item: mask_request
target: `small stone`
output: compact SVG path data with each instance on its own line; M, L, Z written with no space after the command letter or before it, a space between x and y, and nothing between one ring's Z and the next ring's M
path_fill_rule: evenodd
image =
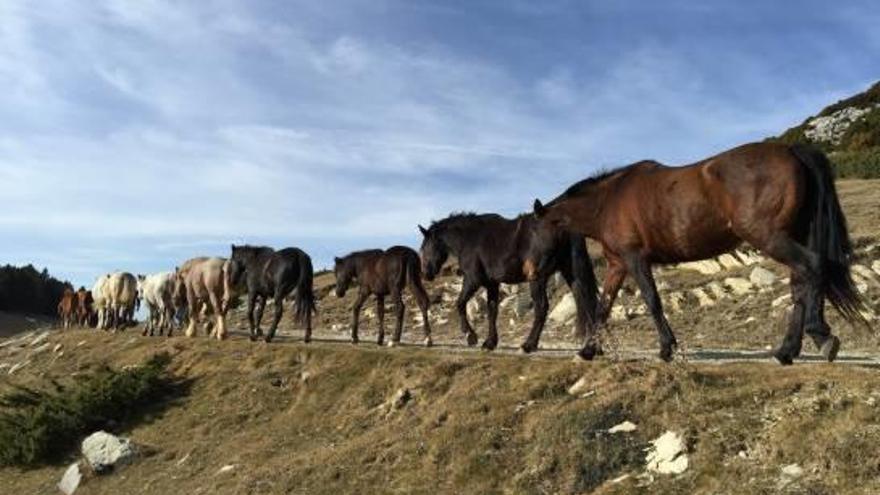
M237 466L238 465L230 464L228 465L222 466L217 472L216 474L221 474L230 472L234 470Z
M412 397L410 390L405 388L402 388L397 390L391 400L391 404L394 409L402 409L405 405L411 401Z
M695 288L690 290L691 294L696 297L700 307L707 307L715 305L715 301L709 297L709 295L701 288Z
M712 281L706 286L713 295L715 299L721 299L726 297L727 293L723 287L720 283L716 281Z
M62 492L66 495L72 495L76 490L81 482L82 476L79 466L79 463L72 463L67 469L57 486L61 492Z
M612 434L619 433L627 433L632 432L637 430L637 425L627 420L609 429L608 432Z
M58 353L63 346L60 342L53 347L53 353Z
M300 373L300 381L304 383L308 382L311 378L312 377L312 373L308 371L304 371Z
M680 435L672 431L668 431L650 443L653 445L649 450L646 459L646 467L650 471L662 474L680 474L687 470L689 462L685 449L684 443Z
M558 324L562 324L575 317L577 313L577 309L574 297L570 292L563 296L563 297L557 304L550 313L548 317L550 320Z
M723 282L725 286L729 287L735 295L745 295L750 293L752 289L752 284L750 281L740 277L728 277L730 278L725 278Z
M871 269L878 275L880 275L880 260L874 260L871 266Z
M587 392L590 384L588 379L585 375L584 377L582 377L571 386L568 388L568 393L573 396L579 396L584 393Z
M780 306L784 304L791 299L791 294L785 294L775 299L771 302L771 306L775 308Z
M721 272L723 268L716 260L702 260L700 261L688 262L679 264L678 267L689 270L693 270L705 275L713 275Z
M12 375L13 374L24 367L30 363L30 362L31 361L28 360L17 363L10 367L7 373L8 375Z
M795 479L799 478L804 474L804 470L799 465L795 464L785 465L781 470L782 474L786 477L790 479Z
M731 254L725 253L718 257L718 262L726 269L734 269L738 268L742 266L742 262Z
M772 272L762 267L756 266L752 271L748 279L755 285L762 287L770 287L776 282L777 276Z
M38 334L30 343L30 347L35 347L42 344L48 340L48 333L43 332L45 333Z

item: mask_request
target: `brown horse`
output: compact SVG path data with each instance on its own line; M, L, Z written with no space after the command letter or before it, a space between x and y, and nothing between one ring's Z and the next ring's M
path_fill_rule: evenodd
M386 295L390 295L395 307L397 321L394 335L389 345L393 346L399 343L401 338L405 309L402 297L402 292L407 283L421 311L425 337L424 342L427 347L432 345L430 324L428 315L429 299L421 281L421 270L419 256L413 249L402 246L395 246L385 250L370 250L355 252L341 258L335 258L334 272L336 277L336 293L338 297L343 297L355 278L360 288L353 308L353 322L351 332L352 343L358 343L359 314L364 303L372 293L376 296L379 330L377 344L381 346L384 340L384 303Z
M76 294L76 301L75 306L76 320L78 325L83 328L88 327L93 313L92 305L93 301L91 291L86 290L84 287L80 287Z
M534 207L539 233L546 243L566 232L576 232L601 242L608 263L599 322L605 322L625 275L634 276L658 329L662 360L671 360L676 340L662 310L651 269L651 265L705 259L731 250L744 240L791 269L792 313L785 338L773 355L783 364L790 364L800 353L805 330L829 362L835 359L840 344L824 320L824 298L850 321L864 321L860 312L864 305L849 276L852 249L843 212L840 207L827 157L819 151L807 147L768 143L756 143L741 146L688 166L670 168L653 161L644 161L579 182L545 206L536 199ZM524 262L524 272L533 277L543 261L537 254ZM596 350L596 343L588 338L580 355L591 360Z
M72 288L68 287L65 288L57 308L58 315L61 321L62 328L67 329L71 327L75 321L76 299L76 295Z

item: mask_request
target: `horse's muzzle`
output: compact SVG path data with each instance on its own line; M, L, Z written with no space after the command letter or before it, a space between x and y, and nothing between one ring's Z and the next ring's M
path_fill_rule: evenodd
M534 281L537 277L538 270L534 262L530 259L526 259L523 263L523 274L528 282Z

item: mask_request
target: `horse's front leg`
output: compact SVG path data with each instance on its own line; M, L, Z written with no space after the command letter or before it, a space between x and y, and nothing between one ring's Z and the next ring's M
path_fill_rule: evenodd
M657 291L650 264L640 256L634 253L626 258L629 271L636 280L642 294L643 299L652 315L658 332L660 344L660 358L667 362L672 360L674 348L678 346L675 337L663 312L661 300Z
M376 297L377 311L378 325L379 327L377 341L377 345L382 346L384 343L385 328L384 323L385 303L385 299L384 295L377 294Z
M248 293L247 304L247 315L249 330L249 339L252 341L256 341L257 337L256 331L256 324L254 316L254 313L257 295L256 295L255 291L251 291Z
M483 342L482 349L491 351L496 348L499 340L497 328L497 320L500 295L500 284L496 283L491 283L486 286L487 296L487 305L489 333L487 339Z
M369 291L363 288L361 288L358 293L357 297L352 310L353 314L353 318L351 332L351 342L356 345L359 341L359 337L358 333L359 327L359 316L364 303L369 296Z
M547 281L546 277L534 281L530 283L530 292L534 307L534 318L532 327L529 335L525 342L521 345L521 350L526 353L537 351L541 334L546 321L547 314L549 309L549 304L546 287Z
M456 307L460 322L461 332L466 336L468 346L475 346L478 341L478 337L474 331L468 320L467 311L467 304L476 292L479 286L471 279L465 276L463 283L461 292L456 302Z
M284 288L279 286L274 295L274 317L270 328L266 336L265 340L268 344L273 339L280 321L283 314L284 298L285 291Z

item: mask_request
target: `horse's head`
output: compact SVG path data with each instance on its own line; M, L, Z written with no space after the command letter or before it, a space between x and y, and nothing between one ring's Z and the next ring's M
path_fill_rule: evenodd
M186 296L186 289L184 275L178 267L176 266L172 280L172 303L175 308L181 308L185 306L187 301Z
M231 255L227 264L227 273L231 285L237 286L248 262L253 256L253 251L247 246L241 246L231 245Z
M449 250L447 245L440 237L435 228L426 229L419 224L419 229L423 236L423 241L420 248L420 258L422 271L426 280L431 281L436 277L449 255Z
M336 285L335 290L337 297L343 298L355 275L354 263L349 259L336 257L334 260L334 273L336 280Z
M523 272L528 281L535 280L539 275L546 272L554 261L556 249L566 232L566 227L569 221L568 217L556 209L544 206L537 198L533 206L533 216L531 221L527 222L528 249L523 264Z

